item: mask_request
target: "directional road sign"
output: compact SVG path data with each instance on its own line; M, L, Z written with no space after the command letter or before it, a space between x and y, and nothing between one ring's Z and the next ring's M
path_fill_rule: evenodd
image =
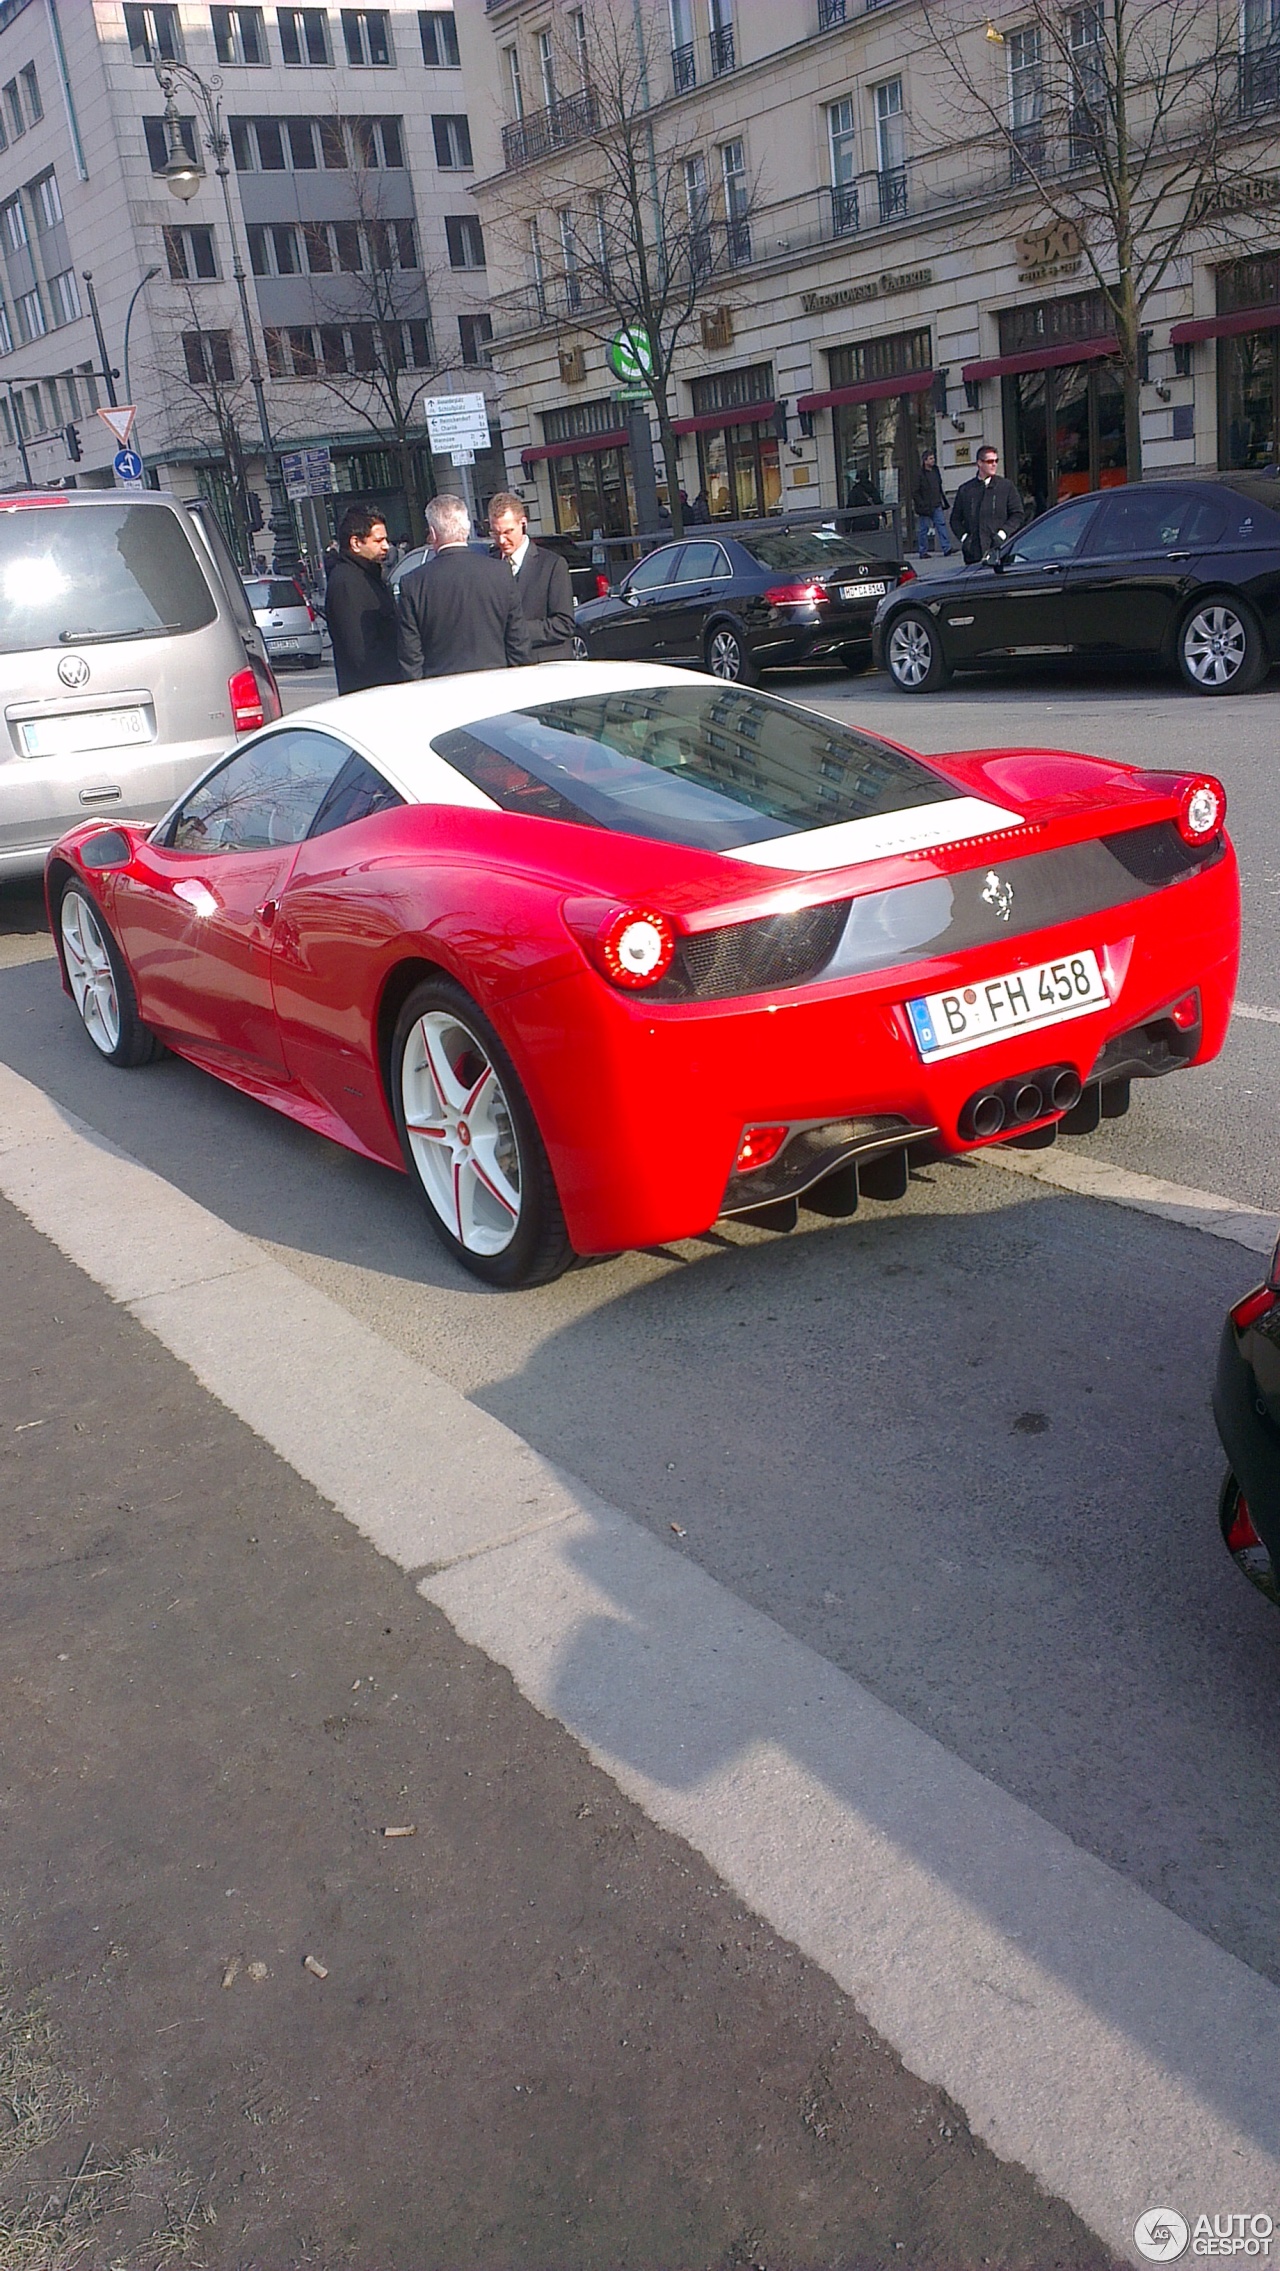
M143 477L143 460L139 454L129 449L120 449L113 458L113 468L118 480L129 485L140 485Z
M483 392L424 398L423 407L427 420L432 451L450 455L456 449L489 449L490 439L486 399Z

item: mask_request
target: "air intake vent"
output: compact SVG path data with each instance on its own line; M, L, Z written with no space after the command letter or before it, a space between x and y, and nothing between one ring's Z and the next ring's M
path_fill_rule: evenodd
M801 985L815 978L830 960L848 914L848 900L821 905L795 913L762 918L683 938L667 976L645 996L649 1000L681 1000L723 998Z
M1163 887L1185 878L1222 856L1223 846L1221 835L1202 845L1191 846L1183 839L1174 821L1162 821L1141 827L1111 834L1103 839L1110 853L1136 881L1149 887Z

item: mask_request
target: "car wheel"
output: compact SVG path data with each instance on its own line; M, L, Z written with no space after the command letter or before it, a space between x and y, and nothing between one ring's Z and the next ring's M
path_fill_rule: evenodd
M586 640L580 635L575 634L572 642L574 659L583 660L590 660L590 652Z
M927 614L917 610L905 610L893 618L885 645L885 660L890 677L899 690L910 693L922 693L935 690L947 683L951 674L944 657L936 625Z
M133 985L123 957L102 915L79 885L69 882L62 895L59 912L59 927L64 963L75 1006L90 1040L107 1061L121 1067L140 1067L159 1053L159 1042L139 1018Z
M1268 661L1266 646L1256 618L1244 603L1220 593L1193 604L1179 631L1177 650L1179 666L1184 679L1196 692L1218 696L1253 691L1267 673Z
M302 657L303 667L308 670L314 670L319 668L322 659L319 655Z
M870 646L850 646L839 650L839 659L847 670L855 675L864 672L870 667L872 658Z
M705 644L706 667L710 674L727 682L750 685L756 683L759 675L751 659L740 634L733 626L721 622L708 633Z
M461 987L443 978L423 983L407 999L396 1025L391 1058L392 1102L406 1164L441 1243L474 1276L503 1289L549 1283L574 1260L549 1161L534 1116L510 1057L487 1019Z

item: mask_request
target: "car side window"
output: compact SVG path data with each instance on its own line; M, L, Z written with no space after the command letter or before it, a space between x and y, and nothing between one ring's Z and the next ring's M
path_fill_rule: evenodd
M1010 565L1035 565L1066 560L1075 554L1087 525L1097 510L1096 499L1090 496L1053 509L1017 535L1002 557Z
M721 572L717 564L724 556L719 545L709 541L699 541L685 546L676 579L682 583L709 581Z
M268 735L238 752L186 798L166 831L165 840L171 848L189 852L221 853L257 850L300 843L306 836L322 800L352 752L328 734L301 728Z
M1091 556L1109 558L1167 551L1179 542L1181 527L1186 518L1189 500L1180 492L1152 496L1137 488L1111 497L1103 504L1087 548Z
M313 839L381 812L403 806L406 801L365 758L353 752L326 792L307 835Z
M681 548L677 546L664 546L650 554L640 562L627 578L625 587L628 591L640 593L655 589L669 581Z
M1181 543L1190 547L1212 546L1221 542L1227 534L1228 511L1217 498L1195 497L1189 501L1181 526Z

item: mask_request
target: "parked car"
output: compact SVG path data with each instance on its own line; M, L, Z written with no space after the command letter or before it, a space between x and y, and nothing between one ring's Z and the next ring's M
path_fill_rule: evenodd
M682 669L566 661L373 689L292 715L214 768L155 828L80 826L50 854L45 886L64 979L93 1047L113 1065L143 1064L158 1043L361 1154L407 1172L434 1231L456 1262L500 1287L549 1281L579 1255L668 1243L732 1216L786 1231L802 1203L829 1217L905 1193L913 1146L960 1152L1001 1137L1036 1146L1124 1113L1133 1079L1176 1074L1217 1054L1228 1028L1238 953L1240 892L1220 785L1203 774L1150 771L1039 750L920 757L826 716Z
M39 868L52 841L88 811L154 819L235 739L282 714L278 689L236 566L210 506L158 493L30 491L0 497L0 703L0 876Z
M1239 694L1257 687L1280 654L1280 513L1257 497L1225 483L1160 481L1073 498L1026 526L984 562L929 578L910 593L890 592L875 613L875 657L903 693L936 692L959 669L1026 662L1039 657L1077 656L1090 662L1141 661L1178 670L1188 688L1205 695Z
M322 628L315 611L298 581L279 577L243 577L247 599L273 664L283 660L295 661L308 670L318 668L322 659L323 643Z
M914 573L899 560L874 556L856 537L827 528L779 529L745 537L717 536L706 530L652 550L624 576L615 591L578 609L575 626L579 653L587 658L691 663L728 682L753 683L768 666L833 659L859 671L871 660L871 627L877 604L905 578L914 581Z
M1229 1463L1220 1498L1219 1515L1224 1539L1238 1566L1271 1600L1280 1604L1280 1250L1278 1246L1265 1283L1244 1297L1229 1313L1221 1338L1214 1396L1214 1417Z

